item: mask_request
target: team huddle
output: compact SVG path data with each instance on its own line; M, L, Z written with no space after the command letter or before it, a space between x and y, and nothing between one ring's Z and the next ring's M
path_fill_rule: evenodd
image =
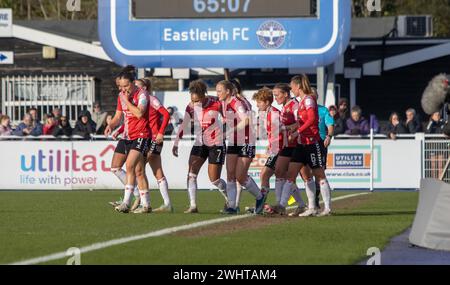
M255 207L247 207L246 211L258 214L278 214L285 215L288 202L292 195L298 205L296 210L288 215L302 217L331 215L331 199L330 188L325 173L327 148L331 141L334 123L328 112L324 112L317 103L317 93L312 89L306 74L292 77L290 84L277 84L273 89L263 88L252 95L257 104L259 117L255 120L250 102L243 96L239 80L222 80L216 86L217 96L207 96L207 85L201 80L192 81L189 85L190 102L186 108L183 122L179 129L172 151L173 155L178 157L179 142L185 134L194 135L194 144L189 155L187 178L187 187L190 205L184 213L198 213L197 200L197 177L203 164L208 160L208 175L211 182L225 200L225 205L221 212L225 214L239 214L242 190L247 190L255 199ZM110 202L118 212L129 213L173 212L173 207L169 196L167 180L162 169L161 154L163 147L163 135L170 119L169 113L152 93L151 81L147 79L137 79L133 67L126 67L116 78L116 84L119 89L116 113L105 131L105 135L111 135L115 140L120 136L112 161L111 170L124 184L124 198L118 202ZM269 158L261 172L261 185L258 185L248 173L251 164L255 156L256 140L267 136L268 144L267 153ZM153 211L150 204L149 185L145 170L147 161L157 181L164 204ZM275 185L276 204L271 206L265 203L270 190L270 179L274 174L276 178ZM308 206L303 201L296 183L299 174L305 183ZM319 213L319 192L324 203L324 210ZM220 177L224 163L227 171L226 181ZM283 109L278 111L272 104L274 99ZM132 195L136 197L132 205Z

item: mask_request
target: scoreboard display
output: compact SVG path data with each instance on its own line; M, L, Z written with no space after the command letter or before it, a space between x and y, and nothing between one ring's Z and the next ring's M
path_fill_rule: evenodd
M121 65L133 64L138 67L160 67L181 68L204 67L249 68L311 68L327 65L337 60L345 51L350 39L351 23L351 0L100 0L98 8L99 34L103 49L112 60Z
M211 18L273 18L296 17L316 17L315 0L155 0L151 1L147 0L133 0L132 13L134 19L188 19Z

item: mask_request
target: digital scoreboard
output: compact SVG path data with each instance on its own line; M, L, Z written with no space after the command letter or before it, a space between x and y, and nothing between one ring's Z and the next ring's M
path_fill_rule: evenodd
M115 62L121 65L132 64L138 67L160 67L181 68L210 67L233 68L311 68L327 65L335 61L346 49L350 39L351 21L351 0L99 0L98 11L99 36L105 51Z
M315 0L161 0L157 1L141 0L133 0L132 12L134 19L193 19L216 18L270 18L274 17L278 18L285 17L316 17L315 12L312 8L314 7Z

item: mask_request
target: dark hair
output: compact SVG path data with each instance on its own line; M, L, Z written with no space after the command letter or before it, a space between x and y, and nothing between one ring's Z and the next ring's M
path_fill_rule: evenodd
M349 104L349 100L346 98L340 98L338 104L338 106L343 105L341 104L346 103L348 106Z
M55 117L52 113L48 113L45 115L47 119L50 118L54 118Z
M242 87L240 82L238 78L234 78L230 80L230 81L234 86L236 89L236 93L240 95L242 94Z
M122 70L117 77L118 78L122 79L126 79L130 81L130 82L134 82L136 78L136 71L134 66L130 65L129 65L122 69Z
M207 87L206 83L202 80L198 79L200 80L195 80L189 83L189 91L191 94L193 93L198 95L202 97L206 96L207 91Z
M284 93L290 94L291 89L289 85L290 84L283 83L279 83L275 85L273 89L279 89Z
M392 122L392 118L396 115L398 118L400 122L400 117L398 113L396 112L392 112L389 117L389 122Z

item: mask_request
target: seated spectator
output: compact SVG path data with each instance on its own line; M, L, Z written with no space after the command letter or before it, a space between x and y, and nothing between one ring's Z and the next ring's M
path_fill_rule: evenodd
M52 113L57 124L59 124L59 121L62 115L61 109L57 107L53 109L52 112Z
M445 125L445 121L441 118L441 116L440 112L434 112L430 117L429 123L427 124L426 131L427 134L439 134L443 133L443 129Z
M25 114L23 118L23 122L19 124L17 128L13 131L13 135L22 136L29 136L27 135L35 136L39 136L43 134L43 129L42 124L38 124L34 123L31 115L29 114Z
M39 124L43 125L42 124L41 122L38 114L38 110L37 109L33 107L34 108L30 108L30 110L28 112L31 116L34 124Z
M112 115L108 115L107 114L106 119L101 127L99 128L98 129L96 133L98 135L104 135L105 130L108 125L111 121L113 117Z
M43 127L43 134L46 135L53 135L53 133L57 126L57 122L55 119L54 115L51 113L47 114L46 115L46 121L44 126Z
M337 110L337 115L334 117L335 121L335 135L342 134L346 133L346 121L347 121L349 117L348 112L348 106L349 104L347 99L345 98L340 98Z
M398 113L394 112L390 115L389 119L389 123L386 128L386 133L387 137L394 140L396 139L398 134L404 134L408 133L408 132L405 126L400 120Z
M414 134L418 132L423 132L422 125L418 116L413 108L409 108L406 112L406 116L407 120L406 121L406 125L407 129L410 134Z
M90 139L91 134L95 134L96 130L96 126L95 122L91 119L91 115L89 111L82 111L79 116L74 129L73 130L73 135L77 135L81 136L85 139Z
M8 136L12 134L12 129L10 125L10 120L9 116L5 115L0 115L0 136Z
M72 135L73 130L66 116L61 116L59 122L58 126L54 129L53 135L56 137L64 136L71 137Z
M345 133L349 135L365 135L369 134L369 125L368 121L361 116L362 111L360 107L355 105L351 110L351 117L347 119L346 124L347 130Z
M99 130L104 124L107 116L107 112L103 112L102 113L100 104L97 102L95 102L93 106L92 120L96 123L96 128L95 133L99 134Z

